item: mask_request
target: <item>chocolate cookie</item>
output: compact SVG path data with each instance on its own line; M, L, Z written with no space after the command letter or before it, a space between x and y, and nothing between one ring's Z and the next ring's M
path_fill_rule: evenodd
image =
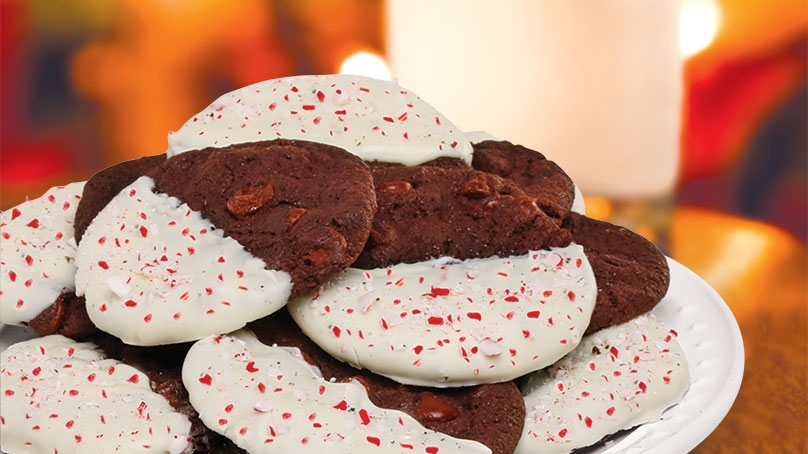
M90 322L84 306L84 299L75 295L75 260L76 244L74 236L75 217L85 183L80 182L52 188L40 197L27 201L0 214L0 321L11 325L28 326L35 334L45 335L57 333L73 338L80 338L95 332L95 326Z
M84 298L76 296L74 292L63 292L56 301L28 322L28 327L35 333L42 336L53 334L60 334L73 339L84 339L98 330L89 318L86 310Z
M592 266L597 281L598 293L596 303L589 326L586 333L590 333L606 327L626 322L653 309L666 294L670 281L670 271L665 257L654 244L628 229L603 221L599 221L573 212L568 214L563 223L563 228L571 232L575 243L581 244Z
M190 443L193 448L192 452L200 454L207 453L237 454L246 452L239 448L228 439L209 429L202 423L197 412L190 404L187 391L182 383L182 363L191 344L177 344L154 347L141 347L124 344L117 338L102 333L92 339L108 357L116 359L141 371L149 378L152 390L164 397L175 410L184 415L191 421Z
M472 165L475 169L495 174L512 180L525 192L536 199L536 203L546 214L560 222L570 212L574 199L574 184L567 174L554 162L546 159L541 153L519 145L515 145L509 142L489 140L473 144L474 152Z
M223 149L208 149L180 154L147 173L155 182L155 190L176 197L241 244L248 252L265 261L268 269L284 270L292 275L293 296L316 287L335 273L353 263L365 244L376 207L371 174L364 162L343 150L332 146L302 141L276 140L265 142L233 145Z
M303 334L285 309L266 318L248 325L266 345L277 345L298 347L310 363L317 366L327 380L344 381L357 380L365 386L371 399L378 407L399 410L411 415L426 427L459 438L475 440L491 448L494 454L508 454L512 453L521 434L525 416L524 401L516 385L511 381L500 383L457 388L437 388L403 385L365 370L359 370L337 360L322 350Z
M379 209L374 219L370 237L364 250L353 266L367 269L384 267L396 263L411 263L444 256L464 259L481 257L518 255L552 246L566 246L571 240L569 233L563 230L535 204L534 199L521 190L515 183L492 174L458 166L452 169L428 166L407 167L401 166L373 166L373 175Z
M166 153L161 155L149 156L133 160L122 162L104 169L93 175L85 184L81 200L76 211L74 227L76 242L80 242L87 227L92 221L100 210L104 208L115 195L138 178L166 160Z

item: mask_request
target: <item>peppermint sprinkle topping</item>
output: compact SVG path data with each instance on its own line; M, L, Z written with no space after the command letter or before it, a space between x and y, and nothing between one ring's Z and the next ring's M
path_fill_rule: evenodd
M306 334L322 348L338 359L406 384L443 387L461 386L510 380L551 364L573 349L578 344L591 316L597 293L594 276L581 246L574 244L565 248L532 252L519 257L478 259L459 261L447 258L414 264L401 264L383 269L367 270L349 269L326 284L316 293L298 298L289 304L290 313ZM576 266L577 259L581 259L582 266Z
M375 452L452 453L491 453L488 448L474 441L456 439L425 428L412 417L402 412L378 408L371 402L363 385L356 381L337 383L326 382L316 369L304 360L298 349L263 345L250 331L242 330L220 337L212 336L196 342L187 355L183 368L183 381L189 392L190 401L208 427L230 439L240 447L250 452L341 453Z
M168 156L172 156L190 150L211 146L222 147L238 143L253 142L275 138L297 139L325 143L345 149L365 160L375 160L415 165L443 156L459 158L470 164L472 153L471 144L462 132L435 109L413 93L400 87L396 80L379 80L355 75L317 75L313 76L297 76L266 81L247 86L221 96L207 108L187 121L178 131L169 134Z

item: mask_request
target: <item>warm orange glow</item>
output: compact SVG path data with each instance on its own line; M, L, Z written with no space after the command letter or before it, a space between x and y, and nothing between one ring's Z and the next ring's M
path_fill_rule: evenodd
M272 33L272 12L265 1L255 0L227 3L210 0L168 3L157 0L125 0L115 4L118 16L128 18L111 38L90 43L75 56L72 74L76 87L82 94L96 100L100 106L109 164L146 155L160 154L166 150L166 133L180 127L189 116L203 108L213 95L204 92L205 78L218 76L233 81L235 87L283 75L288 69L286 58L267 37Z
M808 287L804 284L808 276L808 265L805 245L788 233L770 225L709 210L690 207L680 207L674 213L670 234L671 256L698 274L720 293L737 315L752 309L761 304L804 304L808 298ZM781 299L774 301L770 293L772 289L776 289Z

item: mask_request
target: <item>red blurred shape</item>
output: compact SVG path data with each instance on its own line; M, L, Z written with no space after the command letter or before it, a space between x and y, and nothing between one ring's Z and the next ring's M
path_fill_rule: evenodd
M2 150L2 166L0 166L0 177L5 185L18 185L34 183L40 180L46 180L63 173L71 167L66 147L60 140L42 140L34 142L28 142L9 145L3 143Z
M682 180L686 182L697 177L719 173L729 167L739 156L761 121L777 103L793 92L806 78L805 37L798 41L761 56L729 62L720 66L713 72L702 77L695 76L699 69L690 66L685 69L686 88L685 125L683 144Z

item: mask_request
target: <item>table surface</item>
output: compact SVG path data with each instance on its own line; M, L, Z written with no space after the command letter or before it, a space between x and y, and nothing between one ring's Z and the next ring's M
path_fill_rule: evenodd
M765 224L695 207L679 207L674 210L669 236L670 256L699 275L722 296L738 321L744 341L745 353L745 371L739 394L731 410L716 430L692 452L697 454L751 452L808 453L808 255L805 244L786 232Z

